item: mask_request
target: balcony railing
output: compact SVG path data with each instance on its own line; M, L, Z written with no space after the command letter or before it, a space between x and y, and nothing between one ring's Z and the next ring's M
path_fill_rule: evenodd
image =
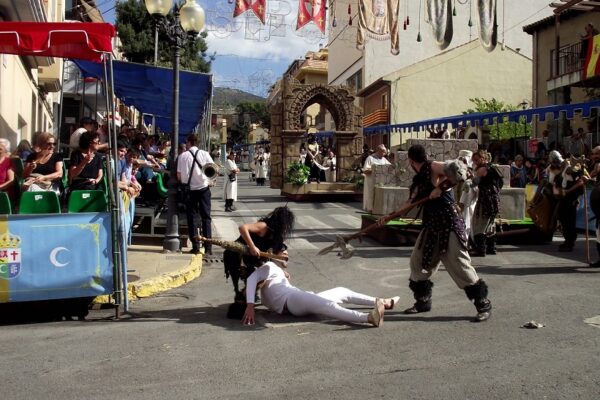
M363 127L366 127L379 124L385 124L389 123L388 114L389 114L387 109L379 109L363 117Z
M551 69L550 67L551 74L550 78L556 78L576 72L580 71L584 68L585 58L582 58L581 50L582 46L580 41L579 43L569 45L559 49L558 56L558 68L557 70L556 57L556 50L551 50L550 57Z

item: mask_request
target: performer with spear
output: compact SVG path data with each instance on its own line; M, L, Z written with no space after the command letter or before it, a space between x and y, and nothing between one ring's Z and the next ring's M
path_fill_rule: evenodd
M458 287L464 290L469 300L474 302L477 312L473 322L483 322L491 316L492 305L488 297L488 286L477 274L471 264L471 260L467 249L467 236L464 221L449 189L466 176L461 176L467 171L458 169L459 162L446 164L442 162L428 161L424 146L414 145L408 149L408 158L410 165L416 173L411 186L408 204L429 198L423 205L422 230L413 249L410 261L411 270L409 287L413 292L416 303L404 312L409 314L431 311L433 283L430 279L438 268L441 261ZM379 218L377 224L383 227L391 218L393 214Z

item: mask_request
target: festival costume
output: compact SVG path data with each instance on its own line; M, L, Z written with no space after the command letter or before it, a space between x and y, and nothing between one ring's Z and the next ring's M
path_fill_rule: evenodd
M237 175L234 171L238 170L236 163L232 160L226 159L224 166L225 171L224 184L225 211L234 211L233 204L237 199Z
M475 245L474 251L472 255L479 256L485 256L486 254L496 254L496 226L495 221L499 211L501 182L502 178L501 174L495 166L487 164L479 168L486 168L488 173L484 176L476 179L479 193L474 213L471 227Z
M241 292L239 289L239 280L241 279L245 282L248 277L256 268L262 264L261 259L252 255L245 255L229 250L224 250L223 259L226 278L231 277L235 292L237 297ZM282 243L273 236L273 229L267 224L267 234L262 237L254 233L249 233L253 243L261 251L266 252L271 249L281 247ZM236 239L236 242L247 245L244 239L241 236Z
M339 304L349 304L375 306L377 298L352 291L343 287L339 287L318 293L308 292L295 287L290 283L283 270L273 262L267 262L251 274L247 279L246 299L247 303L255 303L256 288L259 282L265 281L260 290L261 296L261 303L270 310L281 314L287 311L291 314L298 317L313 314L321 315L350 323L368 323L368 313L361 312L343 307Z
M560 173L551 170L549 173L549 182L553 185L554 194L558 200L558 204L556 214L561 226L561 229L565 242L559 246L559 251L572 251L577 237L576 221L577 215L577 208L579 204L579 198L583 192L583 188L572 189L583 174L582 170L571 167L568 161L564 161Z
M409 286L413 293L416 301L413 307L404 311L408 314L431 311L433 282L429 279L437 270L441 261L452 278L459 288L464 289L469 299L473 301L478 312L475 321L482 321L489 318L492 309L491 303L487 298L487 284L480 279L471 264L471 260L467 248L467 236L464 221L448 189L439 198L429 200L423 205L422 230L417 240L410 259L410 281ZM432 182L432 161L426 161L414 177L410 192L414 202L429 196L435 188Z
M596 219L596 247L599 257L600 255L600 183L598 175L596 175L596 183L591 192L589 197L590 203L590 207ZM599 268L600 266L600 261L595 261L597 262L591 264L592 267ZM590 169L593 171L597 169L600 163L600 162L596 162L594 166Z

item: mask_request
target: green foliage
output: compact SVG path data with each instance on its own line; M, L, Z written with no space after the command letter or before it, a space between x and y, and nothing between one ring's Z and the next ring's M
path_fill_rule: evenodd
M153 18L146 10L144 1L132 0L125 0L116 3L116 12L117 18L116 22L118 34L122 43L120 49L129 61L139 63L154 64L154 35L155 27ZM205 40L206 33L201 33L194 42L189 42L182 52L180 62L181 67L186 70L202 72L210 72L210 57L206 55L207 47ZM164 30L159 28L158 53L158 66L172 67L173 49ZM172 23L174 18L170 15L166 18Z
M503 140L515 137L531 136L532 129L530 125L526 123L525 118L521 118L519 122L498 121L489 125L484 126L484 129L488 129L490 132L490 139L495 140ZM494 98L490 100L479 98L473 98L469 101L474 104L474 108L471 108L463 112L463 114L516 111L519 106L507 104Z
M250 124L258 124L266 129L270 129L270 115L266 108L266 104L263 102L242 102L236 106L236 112L239 116L239 121L249 121Z
M295 161L288 166L285 177L285 183L291 183L295 185L303 185L308 182L308 178L310 174L310 168L299 161Z
M357 189L361 189L364 185L364 175L359 173L353 172L351 172L345 176L340 179L340 182L344 182L351 183L355 184L356 188Z

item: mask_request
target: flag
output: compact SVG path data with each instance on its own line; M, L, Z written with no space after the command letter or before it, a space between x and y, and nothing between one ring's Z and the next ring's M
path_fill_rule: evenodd
M300 0L299 4L296 30L300 29L312 20L322 33L325 33L326 15L326 4L325 0Z
M588 39L588 48L586 52L586 56L584 68L584 79L590 78L600 74L600 34L593 36L592 40Z
M263 24L265 24L266 8L266 0L236 0L233 16L235 18L247 11L252 10L256 16L261 22Z

